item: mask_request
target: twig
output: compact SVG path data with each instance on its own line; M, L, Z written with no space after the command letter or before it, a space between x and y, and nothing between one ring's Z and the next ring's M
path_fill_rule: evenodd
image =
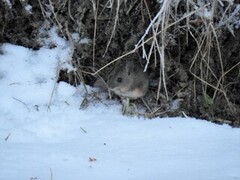
M149 111L151 114L153 112L149 106L143 98L141 98L142 101Z
M83 132L87 134L87 131L85 130L81 127L80 127Z
M20 100L14 97L12 97L13 99L21 103L27 108L28 112L30 112L30 109L27 105L27 104Z
M98 8L99 0L97 0L97 3L94 2L94 0L91 0L93 6L94 22L94 29L93 44L93 52L92 56L93 60L92 58L93 64L93 68L95 68L95 55L96 51L95 53L96 47L96 37L97 29L98 13Z
M90 73L94 76L107 67L112 64L125 57L129 55L134 53L135 52L135 48L134 50L128 52L118 57L105 65L98 70L94 73Z
M188 116L184 113L186 112L182 111L183 116L186 118L188 118Z
M113 37L115 34L115 32L119 16L119 11L121 2L120 4L120 0L115 0L117 1L116 14L113 28L110 38L107 44L107 46L104 53L103 58L107 52L108 49Z
M50 169L50 176L51 180L53 180L53 173L51 167Z
M4 140L7 141L9 138L11 134L10 132L8 135Z
M139 0L135 0L133 3L128 9L126 13L126 15L130 15L129 14L133 8Z
M48 104L47 109L49 111L51 111L50 107L52 100L54 92L57 86L57 82L59 78L60 68L60 61L58 58L58 63L57 67L55 80L53 89L52 90L51 96Z

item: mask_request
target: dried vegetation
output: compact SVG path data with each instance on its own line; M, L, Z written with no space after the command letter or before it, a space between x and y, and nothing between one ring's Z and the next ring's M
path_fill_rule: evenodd
M60 35L70 41L72 51L70 55L71 62L69 62L75 69L70 72L65 69L60 70L59 81L66 81L72 84L86 83L92 86L98 77L107 80L107 76L117 61L135 60L140 62L144 70L149 72L151 78L150 89L145 98L147 109L145 115L149 117L164 116L188 115L200 118L205 118L216 123L227 123L233 126L240 126L240 5L238 0L183 0L162 0L158 1L140 0L83 0L79 1L63 0L33 0L19 1L15 0L9 1L5 0L0 2L0 43L7 42L37 49L43 45L40 39L47 35L47 30L54 26L58 29ZM138 105L142 106L142 101L139 100ZM54 44L50 44L50 48L54 48Z

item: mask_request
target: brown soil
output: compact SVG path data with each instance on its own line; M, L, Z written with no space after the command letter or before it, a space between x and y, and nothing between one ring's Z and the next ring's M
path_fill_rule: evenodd
M96 21L94 8L91 0L72 1L68 0L64 1L58 0L43 0L39 1L35 0L22 1L12 0L12 7L10 7L4 2L0 0L0 43L10 43L24 46L37 50L42 46L40 39L47 35L39 32L40 27L46 30L55 25L59 29L59 35L69 40L68 32L73 33L79 33L80 37L86 37L93 41L89 44L74 43L75 50L73 56L73 63L79 70L78 72L67 74L66 71L61 71L59 81L66 81L75 85L84 80L85 84L93 85L97 78L91 74L116 58L132 50L143 34L150 22L158 12L160 6L156 1L140 0L129 0L125 3L121 4L118 14L118 19L116 28L112 39L105 54L105 51L113 29L117 10L117 5L116 0L111 9L106 6L107 0L99 0L97 4L98 16ZM183 116L182 111L189 116L200 118L204 118L217 123L226 123L236 127L240 125L240 64L240 29L235 29L234 36L226 29L221 29L221 36L218 37L219 46L221 51L222 65L219 60L220 57L216 40L212 40L211 50L209 64L211 70L208 79L198 79L194 74L200 77L207 72L201 69L207 66L199 60L191 67L193 58L198 50L197 43L188 32L182 31L174 32L177 27L172 27L170 31L175 33L172 41L166 46L165 51L167 58L165 61L166 80L169 100L166 99L166 95L163 88L159 89L160 95L157 99L160 62L154 63L154 58L159 57L153 55L148 70L151 78L150 89L145 99L151 111L147 110L147 117L166 116ZM125 57L123 60L133 59L140 61L143 66L147 63L142 57L142 50L138 49L135 53ZM105 80L114 65L110 65L99 73ZM25 10L26 5L32 5L32 14ZM222 66L224 69L224 78L222 78L219 87L217 80L223 75L222 70ZM184 6L179 5L177 12L185 11ZM151 44L146 44L146 49L150 49ZM136 103L140 105L142 101L136 99ZM54 7L54 14L51 10L50 6ZM179 107L173 108L175 104L179 104Z

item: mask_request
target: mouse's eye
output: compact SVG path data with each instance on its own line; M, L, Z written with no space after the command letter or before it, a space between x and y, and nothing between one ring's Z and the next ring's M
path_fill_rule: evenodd
M117 80L118 83L121 83L122 82L122 78L120 77L118 77Z

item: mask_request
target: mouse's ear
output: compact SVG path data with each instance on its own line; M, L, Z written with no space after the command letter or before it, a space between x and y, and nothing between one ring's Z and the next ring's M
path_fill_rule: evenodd
M130 61L126 63L126 71L128 75L131 75L134 71L134 63L131 61Z

